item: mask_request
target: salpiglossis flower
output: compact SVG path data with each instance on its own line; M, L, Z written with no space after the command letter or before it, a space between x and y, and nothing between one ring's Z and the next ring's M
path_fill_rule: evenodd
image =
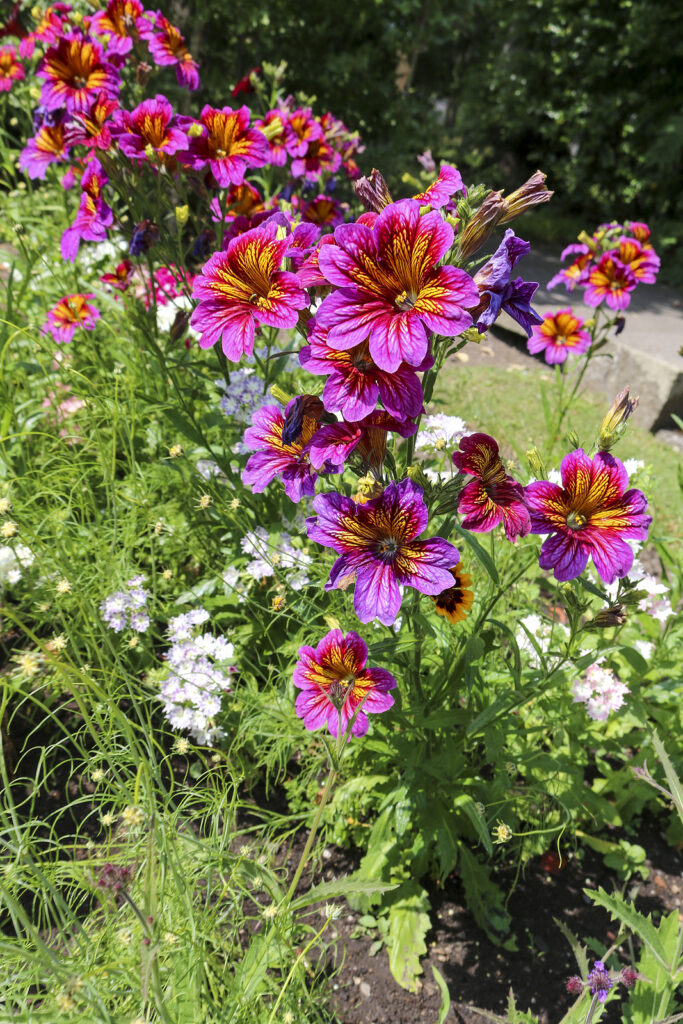
M549 535L542 545L539 564L542 569L553 569L555 578L561 581L574 579L582 574L591 556L601 580L608 584L628 573L633 563L634 553L627 540L646 540L652 517L646 514L647 499L641 491L628 488L628 475L624 466L618 459L605 452L598 452L592 459L580 448L563 458L561 469L562 486L546 481L531 482L525 489L525 498L530 511L532 533Z
M100 315L99 310L90 304L89 300L96 298L93 294L85 294L77 293L62 297L48 312L46 320L41 330L44 334L50 333L58 344L71 342L77 327L87 330L93 330Z
M310 108L298 108L290 113L285 128L285 146L289 155L294 158L300 158L305 155L311 142L317 140L322 140L324 136L323 128L313 116Z
M615 250L610 250L609 254L615 257L632 272L638 283L651 284L655 282L660 266L660 260L651 245L643 244L636 238L622 236L619 240L618 245Z
M148 160L150 152L163 162L166 158L188 148L189 142L187 135L178 125L171 104L165 96L158 94L153 98L145 100L131 111L118 110L114 117L113 134L120 149L130 160Z
M102 190L109 180L98 159L92 158L88 164L81 180L82 193L77 214L73 224L63 233L61 241L61 253L63 260L75 261L81 240L102 241L107 238L107 229L113 222L113 212L102 197Z
M464 517L462 526L473 532L489 532L502 522L508 540L514 542L518 536L522 537L529 533L530 523L529 512L526 506L523 487L507 474L500 458L498 443L491 437L483 433L474 433L461 438L458 450L452 456L453 465L461 472L475 477L461 491L458 500L458 510Z
M279 270L290 243L289 238L277 239L278 225L269 221L231 240L226 251L212 254L195 281L193 295L199 302L191 317L191 325L202 334L199 343L202 348L210 348L220 339L226 357L237 362L244 353L251 356L256 326L262 324L284 329L294 327L298 318L298 311L308 305L309 299L292 272Z
M0 48L0 91L9 91L15 81L19 81L25 79L25 70L21 62L17 60L15 48L10 46Z
M109 122L113 114L118 108L118 101L102 91L92 102L88 108L78 112L74 112L66 128L66 140L69 145L82 145L89 149L95 148L105 150L109 149L112 141L111 126Z
M154 14L149 14L139 20L138 29L140 36L146 40L152 57L158 66L175 66L177 82L192 91L198 89L200 84L198 65L187 49L184 38L178 29L159 11Z
M295 398L287 406L284 412L279 406L271 405L263 407L252 415L253 426L247 429L244 435L244 443L253 451L242 474L242 481L256 493L260 493L277 477L282 479L287 496L294 502L298 503L303 495L313 495L317 476L312 467L308 453L309 444L318 427L318 418L303 413L293 431L288 419L294 408ZM322 471L337 471L337 467L321 466Z
M123 56L129 53L138 34L138 28L139 20L144 13L144 9L140 0L109 0L104 10L96 11L92 17L89 30L97 37L104 37L107 53Z
M19 167L28 173L29 177L33 179L44 179L49 164L63 162L66 158L70 148L66 140L66 131L64 123L60 121L52 125L43 123L34 136L28 140L26 147L22 150L19 160Z
M317 327L309 333L309 344L300 350L299 357L302 367L315 375L329 375L322 396L325 408L333 412L340 412L347 421L359 420L373 412L380 397L386 411L399 419L418 416L423 406L423 391L416 372L429 369L434 363L429 351L421 366L414 368L403 362L392 374L380 369L370 355L369 345L366 340L350 349L339 350L328 345L326 328Z
M311 140L303 156L294 158L291 165L291 173L293 177L303 177L307 181L316 182L324 171L332 174L337 171L341 163L341 155L323 138Z
M592 267L588 275L584 297L584 301L587 305L596 307L605 302L611 310L621 310L627 308L630 302L630 293L636 288L637 280L632 270L609 253L605 253L600 259L597 266Z
M581 354L589 349L591 342L590 334L583 328L584 320L578 316L569 307L555 312L545 312L541 325L535 325L527 342L527 349L534 354L543 352L546 363L555 364L564 362L570 353Z
M367 668L368 649L361 637L352 631L344 635L340 629L333 629L318 643L317 648L302 646L298 651L299 660L295 668L293 678L294 685L301 690L295 704L297 716L303 719L306 729L313 730L326 725L333 736L337 737L340 719L342 734L345 733L358 708L362 704L351 729L353 736L363 736L369 731L367 713L378 713L388 710L395 701L389 691L397 686L395 678L383 668Z
M566 247L561 254L561 260L565 260L568 255L572 255L576 257L569 266L562 269L550 279L547 286L549 290L561 283L565 285L568 292L572 292L575 287L586 284L591 269L594 253L587 244L573 243Z
M49 110L65 107L70 112L87 109L95 98L102 92L115 97L119 89L119 77L116 68L104 59L101 46L95 42L78 34L70 34L59 39L55 47L48 49L39 64L36 73L37 77L45 79L41 92L41 103Z
M501 311L505 311L522 326L529 335L534 324L541 324L541 318L529 305L538 286L536 282L525 282L520 276L512 280L512 271L520 259L530 251L530 244L515 235L512 229L507 229L503 239L493 256L473 276L479 291L479 300L475 308L470 310L480 333L484 333L495 322Z
M250 111L246 105L235 111L229 107L217 108L205 105L200 114L201 134L190 138L189 150L182 161L197 170L208 166L219 186L225 188L231 185L239 186L243 184L247 167L262 167L268 160L267 140L260 131L249 127Z
M428 205L434 210L447 206L451 203L452 197L458 192L465 196L466 189L459 171L451 165L443 164L435 181L425 190L411 197L424 205Z
M394 432L405 438L417 433L417 425L409 420L399 420L383 410L378 410L356 422L337 422L321 426L311 440L308 447L311 463L316 467L321 467L330 462L341 468L353 452L360 456L364 464L379 472L386 455L387 432Z
M371 228L361 223L341 225L334 232L334 245L321 246L318 253L319 268L325 278L336 290L322 302L317 314L317 322L328 329L328 344L333 348L348 349L368 340L371 357L380 369L395 373L403 361L416 368L425 358L429 349L428 331L448 337L458 335L472 323L466 308L475 305L479 297L476 286L468 274L455 267L437 265L453 243L453 230L436 211L420 217L420 204L413 200L403 200L384 208Z
M463 571L462 561L450 569L453 578L452 585L433 598L436 612L447 619L452 624L462 621L468 615L474 600L474 592L470 589L472 582L471 576Z
M320 194L313 199L301 205L301 213L303 221L312 223L321 227L329 227L333 228L344 221L344 215L339 201L332 197L324 194Z
M340 556L335 562L325 589L330 590L345 585L355 578L354 609L361 622L368 622L376 618L385 625L392 625L402 604L400 586L410 586L427 595L438 594L452 584L451 568L459 562L458 549L440 537L416 540L428 525L428 515L421 490L406 478L400 483L391 483L380 497L361 505L336 492L317 495L312 503L317 516L306 519L309 539L334 549Z

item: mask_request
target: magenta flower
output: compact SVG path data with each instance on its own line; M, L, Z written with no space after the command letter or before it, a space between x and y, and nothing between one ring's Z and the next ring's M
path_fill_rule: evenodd
M301 205L302 220L323 227L333 228L343 222L344 216L341 204L333 197L321 193L317 197Z
M108 181L108 177L97 159L93 157L87 166L81 180L82 193L74 224L63 233L61 241L61 255L64 260L75 261L81 240L102 241L107 237L107 227L113 223L113 213L102 197L102 190Z
M293 177L304 177L306 181L316 182L324 171L333 174L337 171L341 163L341 155L323 138L311 140L304 155L293 159L291 166L291 173Z
M614 257L632 272L638 283L649 284L655 283L660 266L660 259L651 245L641 243L638 239L622 236L619 240L617 248L607 254Z
M178 84L193 91L199 88L200 82L198 71L198 65L187 49L184 38L176 27L164 16L159 11L139 19L138 28L140 37L146 40L152 57L158 66L175 66Z
M201 134L190 139L189 151L183 157L183 162L198 170L208 165L218 185L223 188L233 185L242 185L247 167L263 167L268 161L267 140L261 132L253 128L249 128L250 112L246 105L237 110L226 107L219 109L205 105L200 116Z
M595 308L605 302L609 308L616 311L626 309L630 302L630 294L635 288L637 284L636 277L630 268L622 263L612 253L605 253L600 259L597 265L592 267L588 275L584 296L584 303Z
M41 329L43 334L50 333L58 344L68 343L72 341L77 326L85 330L93 330L101 314L97 308L89 304L89 300L96 298L93 294L82 294L78 293L64 296L48 311L46 321Z
M343 736L360 703L363 707L358 713L351 731L357 737L367 734L368 728L367 713L380 713L389 709L394 704L394 698L388 691L396 687L396 680L389 672L381 668L366 668L368 649L361 637L352 631L345 635L338 629L332 629L318 644L317 648L303 646L298 649L298 660L293 677L294 685L302 691L296 699L296 715L303 720L306 729L312 731L326 724L332 736L337 737L340 718Z
M137 36L139 21L145 10L139 0L109 0L104 10L95 11L91 19L90 30L95 37L104 36L107 54L114 54L124 56L129 53Z
M70 148L66 140L66 132L64 124L60 121L51 126L45 123L38 129L35 136L29 139L19 158L19 166L22 170L26 171L31 179L44 179L49 165L53 163L63 162L66 158Z
M387 432L394 432L405 438L417 433L417 424L407 420L398 420L383 410L377 410L360 421L351 423L339 422L323 425L311 439L308 448L310 460L313 466L319 469L328 464L335 465L340 470L353 451L357 450L363 461L377 470L383 463L386 453Z
M256 326L263 324L283 329L295 327L299 311L309 304L309 299L293 273L279 270L290 243L290 238L277 239L277 223L269 221L232 239L226 251L213 253L195 280L193 295L199 302L191 317L191 325L202 334L199 343L202 348L210 348L221 338L223 351L228 358L237 362L244 353L251 356Z
M589 332L583 330L584 320L578 316L569 307L553 313L549 312L545 313L541 324L533 327L531 335L527 342L527 347L530 353L535 354L543 352L546 364L562 364L570 353L583 354L590 348L591 340Z
M552 289L561 283L565 285L568 292L572 292L577 285L581 286L586 283L590 272L594 252L585 244L573 243L566 247L561 254L561 260L565 260L568 255L574 255L575 259L569 266L560 270L548 283L548 289Z
M286 255L292 270L295 274L312 253L320 235L320 229L313 223L299 223L289 236L290 244ZM284 214L278 215L285 220ZM291 225L287 223L287 227L291 229Z
M421 489L405 478L401 483L391 483L379 497L360 505L336 492L317 495L312 503L317 515L306 520L308 536L322 545L332 547L340 556L333 565L326 590L348 585L355 577L354 609L361 622L368 622L376 618L385 625L392 625L401 606L401 585L410 586L425 594L436 595L452 585L453 579L450 568L458 564L459 554L453 545L439 537L419 541L415 539L427 528L428 516Z
M284 166L287 160L287 150L285 145L286 137L285 127L288 119L288 111L279 109L274 109L267 112L264 118L255 122L254 127L262 132L268 140L268 163L277 166Z
M413 200L403 200L383 208L372 228L362 223L340 225L334 232L335 245L320 246L318 257L320 272L337 289L322 302L317 314L317 322L328 329L328 345L340 349L352 348L368 339L371 357L380 369L394 373L403 362L417 368L427 356L429 345L427 330L448 337L458 335L473 321L466 308L475 305L479 297L476 286L468 274L455 267L437 265L453 244L453 230L436 211L420 217L420 203Z
M502 522L508 539L514 543L518 536L524 537L530 530L529 512L525 503L523 487L507 474L500 458L498 443L491 437L483 433L474 433L462 438L458 450L452 456L453 463L460 472L475 477L461 490L458 501L458 512L464 516L462 526L473 532L489 532Z
M290 113L285 128L285 147L289 155L294 158L300 158L305 156L311 142L324 139L323 127L313 118L310 108L298 108Z
M0 91L9 91L15 81L19 81L25 79L25 70L21 62L16 59L16 52L13 46L0 47Z
M300 350L299 357L302 367L314 375L329 375L323 391L323 402L327 410L341 413L345 420L357 421L373 412L380 397L386 411L399 419L419 416L423 406L423 392L417 373L429 369L434 363L429 351L422 364L414 368L402 362L393 374L379 368L372 359L367 340L351 349L338 350L327 343L327 329L317 326L309 335L309 344Z
M87 109L95 98L102 92L116 97L120 85L117 69L103 58L102 49L98 44L79 34L72 34L60 37L55 46L48 49L38 65L36 76L45 79L41 92L41 104L49 110L65 107L69 112Z
M112 132L121 151L131 160L144 160L149 159L150 150L162 161L167 157L187 149L189 142L186 134L177 124L171 105L165 96L158 94L153 98L147 99L131 111L118 110L114 116L114 127Z
M592 459L580 448L563 458L561 469L562 486L546 481L530 483L525 490L526 501L530 511L532 533L549 535L542 545L539 564L542 569L553 569L555 578L561 581L573 580L583 572L590 555L602 580L608 584L626 575L631 568L634 556L627 539L645 541L652 518L646 514L647 500L641 490L628 489L628 475L621 461L605 452L598 452Z
M530 244L516 236L512 229L507 229L503 239L491 259L475 273L474 280L479 290L479 300L475 308L470 310L480 333L484 333L495 321L503 310L521 325L529 335L533 326L542 323L541 317L532 309L530 303L539 284L532 282L525 282L520 276L512 280L512 270L520 259L530 251Z
M412 197L423 205L428 205L434 210L447 206L456 192L460 192L465 195L466 189L459 171L451 165L443 164L435 181L424 191L419 193Z
M255 452L250 457L242 474L242 481L256 493L260 493L277 477L282 479L286 495L297 504L303 495L313 495L317 474L312 468L308 452L308 445L318 426L317 419L304 413L298 420L294 433L288 420L298 399L293 399L283 412L280 407L273 405L265 406L255 412L252 417L253 426L245 430L244 443ZM322 470L330 471L337 468L320 466Z
M88 108L82 111L74 112L66 128L66 141L70 146L82 145L89 149L93 148L106 150L110 148L112 142L111 125L110 120L112 115L118 108L118 101L104 93L100 93L92 102Z

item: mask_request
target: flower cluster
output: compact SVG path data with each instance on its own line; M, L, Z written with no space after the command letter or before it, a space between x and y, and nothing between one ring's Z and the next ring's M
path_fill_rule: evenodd
M275 575L276 571L282 571L291 589L298 590L309 584L308 570L312 564L312 559L307 552L294 546L290 535L286 532L281 533L279 542L273 544L268 533L263 527L257 526L255 530L245 535L240 542L243 553L254 557L244 568L244 573L256 581Z
M100 605L100 612L105 623L116 632L122 632L126 627L137 633L144 633L148 629L150 622L147 606L149 595L148 591L143 587L145 576L137 575L129 579L125 589L118 590L103 600Z
M231 679L237 671L234 659L234 646L223 637L215 637L209 633L197 634L196 628L210 619L209 613L203 608L197 608L171 619L168 626L168 635L171 645L166 657L170 669L160 685L160 697L166 717L173 729L189 731L199 744L212 744L224 734L216 722L216 717L221 709L223 695L231 690Z
M625 695L630 692L627 686L617 678L611 670L603 666L602 659L598 660L589 666L583 678L577 678L572 685L573 701L585 704L587 713L595 721L606 721L610 713L617 710L623 706Z
M561 255L562 260L573 256L572 261L550 280L547 287L552 288L561 283L570 293L578 287L584 290L583 301L590 306L597 307L605 303L611 310L620 311L628 307L632 293L638 284L651 284L655 282L660 266L660 260L650 241L650 230L647 224L635 221L627 221L622 224L615 222L603 224L590 236L584 233L580 237L580 241L565 248Z

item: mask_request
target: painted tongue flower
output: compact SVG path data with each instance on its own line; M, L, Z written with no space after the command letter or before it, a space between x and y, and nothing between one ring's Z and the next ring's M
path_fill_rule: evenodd
M182 161L198 170L208 165L218 185L222 188L242 185L247 167L263 167L268 159L267 140L261 132L249 127L250 113L248 106L242 106L238 111L226 106L220 109L205 105L200 114L201 134L190 139L190 148Z
M541 325L535 325L527 342L527 349L534 354L543 352L546 363L555 364L564 362L569 353L582 354L590 348L591 341L589 332L583 330L584 320L573 313L572 309L568 307L555 313L545 312Z
M450 571L453 577L451 586L433 598L436 612L447 619L452 625L464 619L468 615L474 600L474 594L470 587L472 583L471 575L462 572L462 563L458 562Z
M531 307L531 300L538 287L537 283L523 281L521 277L511 279L512 271L519 260L530 252L530 244L516 236L513 230L508 228L498 248L490 260L475 273L474 280L479 290L479 300L476 306L470 310L480 333L484 333L495 322L501 311L505 311L522 326L529 335L533 325L542 323L541 318Z
M155 155L162 160L188 148L189 141L184 131L177 125L171 105L164 95L159 94L144 101L131 111L120 110L115 113L113 134L121 151L132 160L145 160Z
M447 206L456 192L466 195L466 189L459 171L451 165L443 164L435 181L425 190L411 197L424 205L429 205L434 210Z
M0 48L0 91L8 91L11 89L13 82L25 79L25 70L23 66L16 58L16 52L13 46L9 46Z
M317 375L329 375L323 391L323 402L327 410L340 413L347 420L359 420L373 412L380 397L386 411L399 419L418 416L423 406L423 390L416 373L430 368L434 362L429 352L421 365L413 368L402 362L393 374L378 368L370 354L368 342L364 341L353 348L341 350L331 347L327 341L327 330L319 326L308 334L310 344L300 349L299 358L303 369Z
M651 245L641 243L638 239L621 236L617 248L609 253L630 269L638 283L651 284L655 282L660 266L660 259Z
M417 425L409 420L398 420L383 410L377 410L361 420L349 423L337 422L321 427L312 438L308 446L311 463L318 469L329 463L341 468L354 450L359 454L363 462L377 471L382 467L386 454L387 432L392 431L405 438L413 435L417 429Z
M77 214L73 224L63 233L61 241L61 255L64 260L75 260L81 240L102 241L107 238L107 227L113 223L113 213L102 197L102 190L108 181L108 177L97 159L93 158L88 164L81 180L82 193Z
M263 324L283 329L295 327L299 311L309 304L309 299L292 272L279 270L290 243L290 238L277 239L278 226L271 220L232 239L226 251L213 253L196 279L193 295L199 301L189 323L202 334L199 343L202 348L210 348L220 339L226 358L238 362L243 354L252 355L256 325Z
M626 575L632 567L634 555L628 540L645 540L652 518L646 514L647 500L641 490L628 489L628 474L619 460L605 452L598 452L592 459L580 448L563 458L561 469L562 486L546 481L530 483L524 491L531 516L531 533L549 534L542 546L539 564L542 569L554 569L554 577L562 582L573 579L583 573L590 555L602 580L608 584Z
M70 111L86 110L100 91L115 97L119 88L119 77L116 68L104 60L101 46L77 33L60 38L55 47L48 49L38 66L36 76L45 79L41 92L41 104L50 110L65 106Z
M92 102L88 108L82 111L74 112L66 128L66 139L69 145L82 145L90 149L94 148L106 150L111 146L112 139L110 119L112 115L118 108L118 101L102 91Z
M461 490L458 501L458 511L464 515L462 526L473 532L489 532L502 522L508 539L514 543L518 536L522 537L529 533L530 527L529 512L525 503L523 487L507 474L500 458L498 443L491 437L482 433L474 433L460 439L459 450L453 454L452 460L458 471L476 477Z
M152 57L158 66L175 66L177 83L192 91L198 89L200 84L198 65L187 49L184 38L176 27L164 16L159 12L149 14L138 22L139 35L146 40Z
M394 698L388 691L396 687L396 679L387 671L380 668L366 668L368 649L361 637L352 631L345 635L338 629L332 629L318 644L317 648L302 646L298 652L299 661L294 669L293 684L302 691L296 699L296 715L303 719L306 729L312 731L326 724L331 734L337 737L340 714L343 735L361 702L362 706L351 730L354 736L364 736L368 729L367 713L379 713L387 710L394 704Z
M52 125L43 122L35 136L29 139L19 158L19 167L28 173L30 178L45 178L48 166L52 163L58 163L65 160L70 148L66 140L66 131L64 123L60 121Z
M44 334L50 333L58 344L71 342L77 326L87 330L93 330L100 315L99 309L90 305L88 300L95 299L94 294L76 294L63 296L48 312L46 321L42 328Z
M416 368L429 353L428 331L448 337L458 335L471 324L471 315L465 310L478 302L478 291L470 276L459 268L437 265L453 243L453 230L436 211L420 217L420 203L414 200L404 200L383 208L372 228L362 224L339 225L334 234L335 245L320 246L318 258L320 272L337 289L322 302L317 314L317 322L328 329L328 344L333 348L348 349L368 340L371 357L380 369L395 373L403 361Z
M93 35L105 37L106 53L124 56L132 49L134 41L138 33L138 23L145 10L139 0L109 0L104 10L98 11L92 16L90 28Z
M308 536L322 545L332 547L340 556L335 562L325 589L329 590L347 585L355 578L354 608L361 622L368 622L376 618L385 625L392 625L402 604L400 586L410 586L425 594L435 595L452 585L453 579L450 569L459 563L458 551L452 544L438 537L420 541L416 539L427 527L428 515L421 490L406 478L400 483L391 483L381 496L364 504L358 504L339 493L319 494L312 503L317 516L307 519Z
M600 259L599 263L591 269L588 275L584 297L584 303L595 308L605 302L610 309L615 310L626 309L630 302L630 293L636 288L637 280L632 270L610 253L605 253Z

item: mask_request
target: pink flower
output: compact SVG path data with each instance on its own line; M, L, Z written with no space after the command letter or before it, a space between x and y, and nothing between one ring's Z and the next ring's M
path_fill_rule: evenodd
M107 236L107 227L113 223L113 213L102 197L102 190L108 181L108 177L97 159L93 158L89 163L81 180L82 193L77 214L73 224L63 233L61 241L61 255L64 260L75 261L81 239L91 241L104 241Z
M8 46L0 48L0 91L9 91L15 81L19 81L25 79L25 70L23 66L16 58L16 52L13 46Z
M112 141L111 126L109 122L113 113L118 109L118 101L103 92L93 99L89 107L82 111L74 112L66 128L66 140L69 146L82 145L89 149L95 148L105 150L109 149Z
M585 303L590 306L596 307L606 302L607 306L613 310L623 310L630 304L630 293L636 288L637 280L631 269L623 264L610 253L605 253L600 259L598 264L591 269L588 276L584 298Z
M322 126L313 118L310 108L299 108L291 112L285 127L285 146L288 153L291 157L298 158L304 157L308 149L310 143L316 140L323 140L324 134Z
M47 168L51 163L62 162L66 159L69 151L69 146L66 141L65 125L60 122L51 126L44 124L40 127L35 136L29 139L26 146L20 154L19 163L20 168L28 173L29 177L33 179L45 179Z
M552 289L562 282L565 286L568 292L572 292L577 285L584 285L587 281L593 257L593 251L585 244L574 243L566 247L560 257L563 261L569 254L576 257L569 266L560 270L548 283L548 289Z
M291 173L293 177L304 177L306 181L316 182L324 171L332 174L337 171L341 163L341 155L323 138L311 140L303 156L294 158L291 165Z
M312 200L302 203L301 212L303 221L312 223L322 227L334 227L343 222L344 216L341 205L338 200L325 194L320 194Z
M284 166L287 160L286 137L286 125L288 117L288 111L280 109L274 109L267 112L264 118L255 122L254 127L262 132L267 139L268 147L268 163L277 166Z
M110 96L116 96L120 86L118 73L115 67L103 58L102 47L77 33L60 37L56 46L48 49L39 64L35 75L45 79L41 93L41 103L50 111L64 106L70 112L88 109L95 98L102 92Z
M508 540L514 543L518 535L522 537L529 533L530 527L529 512L525 504L523 487L506 473L500 457L498 443L491 437L482 433L474 433L462 438L458 450L452 456L453 463L460 472L475 477L461 490L458 501L458 511L465 516L462 522L463 527L473 532L489 532L502 522Z
M335 465L338 472L354 450L360 456L364 465L379 470L385 460L387 435L389 431L394 432L405 438L416 433L418 425L408 420L398 420L383 410L377 410L356 423L337 422L321 426L309 442L307 448L312 465L319 469L326 465Z
M652 518L646 514L647 500L641 490L628 489L628 473L619 460L605 452L598 452L592 459L580 448L564 457L561 467L562 486L546 481L531 482L524 491L531 518L531 533L549 535L542 545L539 564L542 569L553 569L556 580L565 581L578 577L584 571L590 555L602 580L608 584L626 575L632 567L634 554L627 540L646 540Z
M242 185L247 167L263 167L268 160L267 141L261 132L249 127L250 115L249 108L243 105L238 111L227 107L219 109L206 105L202 110L200 119L203 134L191 138L189 150L183 157L183 162L196 169L200 169L208 165L218 185L222 188L232 185Z
M141 37L146 40L151 54L158 66L175 66L178 83L192 91L198 89L200 84L198 65L187 49L184 38L176 27L158 11L140 19L138 30Z
M452 586L453 578L450 569L459 563L459 554L453 545L439 537L416 540L428 525L428 515L421 490L406 478L400 483L391 483L379 497L360 505L340 493L318 494L312 505L317 515L307 519L308 536L322 545L332 547L340 556L335 562L325 589L332 590L355 579L354 609L361 622L368 622L376 618L385 625L392 625L398 614L402 600L400 586L410 586L425 594L435 595Z
M48 312L46 321L41 329L44 334L50 333L58 344L71 342L77 327L87 330L93 330L101 314L96 307L90 305L88 301L96 297L92 294L76 294L63 296Z
M453 244L453 230L436 211L420 217L420 204L413 200L404 200L384 207L371 228L359 223L338 226L334 234L335 245L320 246L318 257L320 271L336 290L324 300L317 313L317 322L328 329L328 345L341 349L351 349L367 339L371 356L380 369L394 373L403 362L416 368L427 356L429 344L427 331L450 337L462 333L473 321L466 308L475 306L480 298L477 288L468 273L451 266L439 266L439 262Z
M113 134L121 151L132 160L148 160L150 150L163 161L167 157L187 149L189 141L184 131L177 126L172 107L165 96L159 94L144 101L131 111L119 110L115 113Z
M252 355L256 325L263 324L279 328L292 328L298 321L298 311L309 305L308 297L291 272L279 270L290 243L289 238L277 239L277 224L269 221L231 240L226 251L213 253L196 279L193 293L199 304L191 316L191 325L202 334L199 344L203 348L210 348L221 338L223 351L228 359L238 362L243 354Z
M619 239L618 247L609 253L632 272L638 283L651 284L655 282L660 266L660 260L652 246L648 244L643 244L636 238L630 238L623 236Z
M527 349L534 354L543 352L546 363L555 364L564 362L569 353L583 354L589 349L591 342L590 334L582 329L585 321L574 313L569 306L555 313L545 312L542 324L533 327L531 336L527 342Z
M94 36L104 36L107 53L123 56L129 53L137 36L139 20L145 11L139 0L109 0L104 10L96 11L91 20L90 29Z
M396 687L396 679L387 671L380 668L367 668L368 648L357 632L350 632L345 635L339 629L332 629L318 644L317 648L302 646L298 652L299 661L294 669L293 684L302 691L296 699L296 715L303 719L306 729L312 731L326 724L331 734L337 738L340 719L343 735L358 708L362 704L351 730L354 736L366 735L368 728L367 713L380 713L389 709L394 704L394 698L388 691Z
M412 197L423 205L429 205L434 210L447 206L456 192L460 192L465 196L466 190L459 171L450 165L442 164L437 179L424 191L417 194Z

